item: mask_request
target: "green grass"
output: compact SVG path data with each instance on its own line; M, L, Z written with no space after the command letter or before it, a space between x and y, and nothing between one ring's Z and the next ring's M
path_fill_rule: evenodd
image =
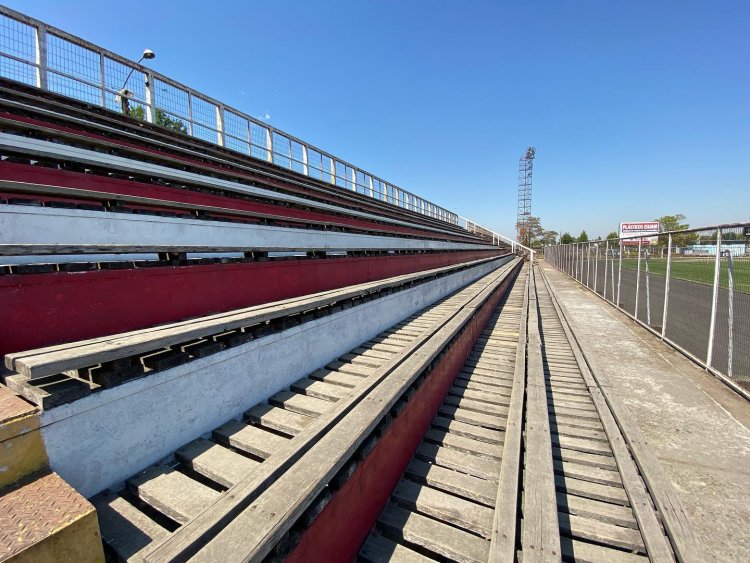
M671 277L711 285L713 284L715 257L673 257L671 267ZM750 257L736 257L733 259L734 265L734 287L736 291L750 293ZM650 258L649 263L650 272L657 275L666 275L667 258ZM720 270L720 286L728 289L728 267L726 259L722 259ZM637 270L638 259L634 258L623 258L623 269ZM645 272L645 260L641 260L641 271Z

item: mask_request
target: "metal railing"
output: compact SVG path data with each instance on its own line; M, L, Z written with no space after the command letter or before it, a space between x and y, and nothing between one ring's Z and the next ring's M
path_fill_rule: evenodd
M608 301L732 386L749 399L750 389L750 222L664 232L652 238L632 237L544 247L544 259Z
M380 178L295 137L179 83L148 68L42 22L0 5L0 76L118 112L125 112L131 117L160 125L327 183L348 190L455 225L459 223L458 215Z

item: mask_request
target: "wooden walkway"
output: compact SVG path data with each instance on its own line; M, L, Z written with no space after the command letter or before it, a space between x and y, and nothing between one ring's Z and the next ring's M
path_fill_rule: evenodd
M94 498L109 553L120 560L173 561L258 560L262 559L400 561L702 561L702 557L676 495L647 450L628 440L628 420L617 415L616 399L598 386L541 272L525 266L514 280L517 265L511 264L397 325L246 412L242 420L233 420L176 451L173 457L130 478L124 490ZM398 427L400 419L415 424L413 404L430 402L423 393L440 374L439 362L470 328L470 322L484 310L485 318L449 380L400 467L398 453L378 451L393 442L394 428L407 437L408 427ZM380 458L397 467L392 487L384 470L380 490L367 485ZM484 307L499 290L503 299L489 311ZM358 540L356 519L364 533ZM343 537L328 533L333 525Z

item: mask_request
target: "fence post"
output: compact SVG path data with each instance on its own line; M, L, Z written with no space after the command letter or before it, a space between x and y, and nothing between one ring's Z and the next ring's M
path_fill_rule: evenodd
M226 146L225 132L224 115L224 105L216 105L216 114L217 136L217 144L222 147Z
M270 164L274 162L273 145L273 135L270 127L265 127L266 135L266 142L267 160ZM335 172L334 168L333 159L331 159L334 182L335 184Z
M593 288L595 293L597 292L598 282L598 272L599 252L599 248L600 244L596 243L595 261L594 270L594 288Z
M609 243L608 239L605 243L605 260L604 269L603 292L603 296L606 301L607 284L608 276L608 263Z
M710 322L709 338L706 363L708 367L712 367L713 344L716 320L717 307L720 275L721 232L721 228L717 229L716 248L716 254L713 285L712 304Z
M621 285L622 269L622 265L623 243L620 239L619 248L619 258L618 269L617 292L617 300L615 304L618 308L620 307Z
M635 303L635 307L634 316L637 321L638 317L639 292L640 282L641 263L642 243L642 239L639 239L638 246L638 252L637 273L636 282Z
M650 296L650 257L649 248L644 248L645 258L645 264L646 286L646 310L647 325L651 326Z
M586 253L587 258L586 263L587 263L586 270L586 286L590 288L590 265L591 247L591 243L588 243L587 246L587 255Z
M664 296L662 324L661 336L662 340L665 338L666 328L668 313L669 291L671 270L672 246L672 236L670 232L668 236L667 263Z
M154 88L154 80L153 73L147 71L144 75L144 84L146 104L146 121L150 123L156 123L156 104Z
M37 77L37 85L40 89L47 90L47 38L46 29L39 27L36 30L36 55Z
M727 366L727 375L732 379L733 349L733 300L734 286L733 279L734 275L733 260L731 250L726 250L726 255L728 262L728 342L727 355L728 353Z

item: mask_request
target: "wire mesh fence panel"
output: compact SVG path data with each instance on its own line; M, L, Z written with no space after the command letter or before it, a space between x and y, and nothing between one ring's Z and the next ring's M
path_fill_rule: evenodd
M307 166L305 160L305 149L302 144L294 140L290 140L290 148L291 168L292 170L301 174L307 174Z
M49 90L96 106L101 104L102 93L100 88L69 77L54 73L49 73L47 78Z
M105 56L103 57L104 87L107 92L112 95L112 99L121 89L127 89L131 100L137 100L142 103L146 103L146 82L145 75L142 71ZM105 107L114 111L121 111L121 104L111 105L108 103Z
M750 389L750 270L750 258L747 253L745 241L740 228L721 229L721 236L716 248L720 252L718 284L716 295L716 310L714 322L713 344L711 350L711 365L747 389Z

